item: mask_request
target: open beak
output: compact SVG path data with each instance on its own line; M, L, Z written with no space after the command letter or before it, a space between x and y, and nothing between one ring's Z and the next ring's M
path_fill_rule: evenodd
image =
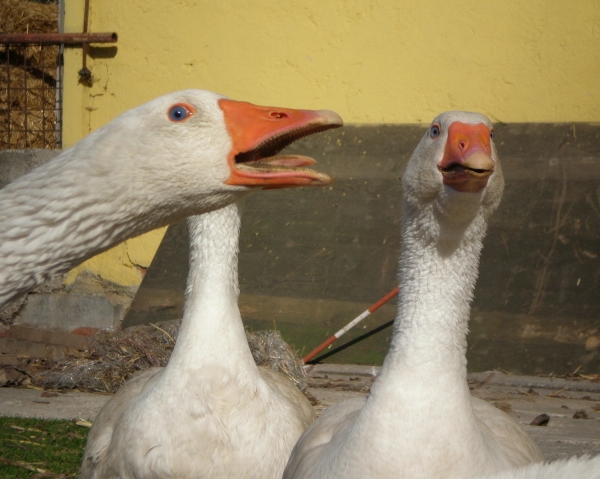
M475 193L481 191L487 184L490 175L494 172L495 162L492 158L491 147L491 130L483 124L472 125L454 121L450 126L442 160L438 163L438 168L443 176L443 183L458 191Z
M317 163L314 159L299 155L279 155L278 153L291 143L306 136L343 125L341 117L332 111L322 110L317 111L258 106L250 103L224 99L220 99L219 105L224 114L225 122L233 144L228 157L230 175L225 183L229 185L270 188L281 188L297 186L322 185L329 184L333 180L328 175L306 168Z

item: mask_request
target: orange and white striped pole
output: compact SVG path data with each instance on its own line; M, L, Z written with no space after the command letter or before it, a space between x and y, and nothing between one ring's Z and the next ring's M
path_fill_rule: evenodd
M307 363L323 350L329 346L349 330L368 316L399 293L399 287L397 287L370 307L341 329L313 350L303 358L303 364Z

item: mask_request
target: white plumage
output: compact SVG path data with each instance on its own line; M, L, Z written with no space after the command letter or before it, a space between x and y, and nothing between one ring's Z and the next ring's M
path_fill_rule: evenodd
M85 479L183 478L238 478L259 479L280 478L290 452L301 433L314 418L313 407L287 377L268 369L257 369L248 346L238 307L237 250L240 218L237 204L189 220L191 248L189 273L184 316L174 351L167 366L146 371L122 387L97 416L88 438L81 477Z
M403 178L404 199L403 242L399 276L401 287L393 340L379 376L372 387L370 396L343 402L331 407L307 429L294 449L284 474L285 479L422 478L465 479L543 460L540 450L516 422L503 412L481 400L471 397L466 380L466 339L471 301L478 272L478 263L488 219L500 201L504 184L501 170L491 136L492 125L486 117L475 113L446 112L435 119L412 155Z
M86 259L128 238L184 218L230 204L245 195L252 187L275 186L279 187L326 183L331 180L325 175L295 166L309 165L312 161L303 157L271 157L292 141L308 134L342 125L342 119L334 112L297 110L257 106L231 100L211 92L200 90L186 90L165 95L123 114L47 163L0 190L0 311L18 297L54 275L65 272Z
M200 89L171 93L127 112L62 153L52 161L0 190L0 309L34 286L127 238L197 213L208 213L203 218L192 220L193 254L185 316L173 356L166 370L147 370L122 389L101 412L91 433L83 469L83 477L121 478L216 477L275 477L281 474L290 451L302 430L313 418L312 406L288 379L269 370L259 372L251 356L237 306L237 249L239 218L237 206L229 206L255 188L277 188L330 183L330 177L304 167L315 164L310 157L278 154L284 147L303 136L342 125L342 119L333 112L264 107L236 101Z

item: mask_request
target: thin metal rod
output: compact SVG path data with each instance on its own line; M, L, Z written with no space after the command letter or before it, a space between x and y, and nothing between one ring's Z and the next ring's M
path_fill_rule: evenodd
M89 43L82 43L82 69L80 73L80 77L84 72L88 72L91 76L91 72L87 68L87 57L89 49ZM88 28L89 6L89 0L85 0L84 13L83 30L83 34L88 33ZM91 80L91 77L88 79Z
M108 32L106 33L43 33L21 34L0 34L0 44L73 44L96 43L115 43L119 40L116 32Z
M13 120L12 115L12 109L9 107L12 103L12 87L11 77L10 58L11 50L10 48L6 50L7 68L6 67L7 78L7 83L6 87L7 97L7 124L7 143L8 149L12 149L11 137Z
M85 0L84 12L83 29L83 33L87 33L88 31L88 26L89 6L89 0Z
M302 360L305 365L307 363L319 353L338 339L349 330L368 316L399 293L399 287L397 287L371 306L349 323L343 328L331 336L308 354Z

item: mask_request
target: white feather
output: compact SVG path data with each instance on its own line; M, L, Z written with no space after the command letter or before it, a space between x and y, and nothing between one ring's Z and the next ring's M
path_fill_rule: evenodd
M237 251L240 219L237 204L189 220L191 245L190 266L184 315L174 351L166 368L147 371L123 386L99 413L89 434L81 475L82 479L221 478L275 479L280 478L290 453L299 436L314 417L312 405L287 377L268 369L257 369L248 346L238 307Z

